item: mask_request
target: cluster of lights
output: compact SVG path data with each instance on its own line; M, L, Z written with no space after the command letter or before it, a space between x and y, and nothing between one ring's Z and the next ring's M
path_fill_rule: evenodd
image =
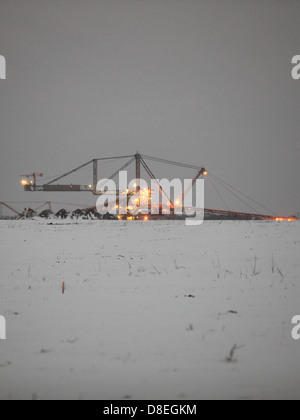
M117 204L114 208L114 210L117 209L127 212L127 215L119 215L118 218L120 220L134 220L137 218L141 220L148 221L150 216L142 216L142 209L148 208L150 200L152 200L151 195L153 190L146 188L140 190L137 194L136 198L133 197L133 204L129 205L125 208ZM174 208L174 205L170 203L168 207L168 204L166 209L163 205L158 206L163 208L159 210L164 214L169 214L169 207ZM176 200L175 205L178 206L182 205L180 200ZM126 193L131 193L135 194L135 192L128 189L127 188ZM135 186L136 188L136 183ZM153 209L153 204L152 207Z
M33 185L33 181L30 182L24 179L21 181L23 187L30 185Z
M288 218L278 217L274 220L279 221L286 221L290 222L293 221L297 221L297 219L293 217Z
M130 216L128 216L124 218L122 216L118 216L118 220L125 220L130 221L139 219L138 217ZM144 216L143 219L144 221L148 221L149 219L149 217L148 216Z

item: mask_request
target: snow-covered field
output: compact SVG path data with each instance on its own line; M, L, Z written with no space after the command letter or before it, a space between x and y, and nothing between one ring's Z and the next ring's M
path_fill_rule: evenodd
M195 399L232 398L237 399L300 398L300 341L292 341L292 316L300 314L300 264L299 257L300 223L250 222L207 222L199 227L188 227L182 222L133 222L85 221L48 225L46 221L0 221L0 314L5 316L7 323L7 341L0 341L0 399L47 399L51 398L90 399ZM238 347L230 357L230 352L234 345ZM67 289L62 295L62 282Z

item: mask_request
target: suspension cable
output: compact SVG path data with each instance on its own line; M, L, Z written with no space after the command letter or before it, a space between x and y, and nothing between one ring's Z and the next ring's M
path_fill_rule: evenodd
M113 158L105 158L101 159L96 159L97 161L101 160L103 162L101 166L108 165L115 161L117 159ZM39 178L44 182L48 180L50 180L56 177L60 177L64 175L63 174L59 175L55 175L44 177ZM86 166L79 169L75 172L80 172L85 171L91 169L87 166Z
M145 155L141 155L144 159L153 161L163 163L170 165L181 167L198 170L202 169L203 166L200 165L200 166L191 165L177 162L159 158L149 156Z
M211 177L208 176L208 179L211 184L219 197L220 197L221 200L227 209L228 211L232 211L231 210L225 201L223 197L215 185Z
M172 206L173 204L161 187L158 183L156 178L149 167L148 166L144 160L142 156L141 158L141 162L151 179L153 179L156 184L157 185L159 190L166 200L167 200Z
M90 161L80 166L79 167L72 170L57 178L46 184L46 185L50 185L59 180L79 170L80 169L81 169L87 166L93 162L93 160L90 160Z
M100 158L94 160L101 161L110 160L125 159L131 158L135 156L136 155L130 155L126 156L116 156L114 157Z
M125 169L132 163L133 163L134 160L135 162L135 157L134 157L119 169L116 171L108 178L106 179L112 179L119 174L119 172L123 171ZM98 191L104 184L105 186L105 182L103 182L98 188Z
M241 198L233 191L227 186L223 184L219 181L216 179L214 180L229 192L240 201L245 205L251 209L253 211L257 213L259 213L259 211L255 208L253 207L247 202ZM211 173L210 176L212 176Z
M210 173L210 175L220 182L221 183L225 184L228 187L232 189L254 203L262 208L267 211L274 215L276 214L271 210L255 200L246 194L242 192L236 188L229 184L229 183Z

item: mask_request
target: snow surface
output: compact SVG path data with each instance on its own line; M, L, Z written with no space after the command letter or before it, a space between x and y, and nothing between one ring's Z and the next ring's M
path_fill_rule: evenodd
M0 340L0 399L7 399L239 399L300 398L300 341L292 341L292 316L300 314L299 249L299 223L251 222L206 222L200 227L188 227L182 222L117 222L107 221L53 222L38 220L34 221L0 221L1 249L0 314L5 316L7 323L7 341ZM231 361L227 360L234 345L238 346ZM62 295L62 281L67 289Z

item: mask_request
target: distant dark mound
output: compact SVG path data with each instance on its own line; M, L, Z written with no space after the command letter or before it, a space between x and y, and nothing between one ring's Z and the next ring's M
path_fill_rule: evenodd
M116 216L109 213L108 213L104 215L103 216L103 220L118 220Z
M66 219L67 218L69 214L65 209L62 209L58 211L55 216L58 218L62 219Z
M24 209L24 212L17 217L18 220L31 219L37 216L37 214L34 210L30 208L28 208Z
M53 214L53 212L49 209L42 211L39 215L39 217L47 219L51 217Z
M86 210L85 214L85 218L93 220L98 219L96 220L101 220L102 218L102 216L93 208Z
M77 219L81 217L85 216L85 214L83 210L79 209L78 209L74 211L73 211L71 215L72 218L76 218Z

